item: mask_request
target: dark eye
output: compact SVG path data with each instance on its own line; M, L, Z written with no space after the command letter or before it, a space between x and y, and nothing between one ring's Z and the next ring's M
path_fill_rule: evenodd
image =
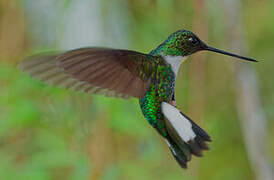
M196 45L198 42L199 41L195 38L191 37L187 40L194 45Z

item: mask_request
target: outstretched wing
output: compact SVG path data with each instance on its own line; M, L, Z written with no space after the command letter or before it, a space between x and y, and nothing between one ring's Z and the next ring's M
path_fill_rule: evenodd
M146 89L150 84L153 73L158 63L163 61L161 58L128 50L119 50L104 48L84 48L70 51L64 53L46 54L42 54L34 56L22 61L19 65L19 69L30 74L32 76L38 79L53 85L55 85L78 91L91 92L97 94L104 94L108 96L114 96L123 98L134 97L138 98L143 96Z

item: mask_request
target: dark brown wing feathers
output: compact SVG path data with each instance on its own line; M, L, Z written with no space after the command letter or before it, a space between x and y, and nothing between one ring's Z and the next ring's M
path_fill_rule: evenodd
M143 70L137 65L142 64L142 61L147 61L147 56L151 61L152 56L128 50L118 50L103 48L81 48L83 49L74 50L64 53L56 53L51 55L45 54L34 56L23 61L19 65L19 67L22 71L27 72L34 77L45 82L55 85L78 91L90 92L98 94L103 93L108 96L113 96L125 98L132 97L142 97L146 89L150 83L149 81L149 77L140 77L139 71ZM147 72L141 72L142 76ZM149 66L150 62L146 62ZM144 68L143 71L147 71ZM148 72L147 76L149 76Z

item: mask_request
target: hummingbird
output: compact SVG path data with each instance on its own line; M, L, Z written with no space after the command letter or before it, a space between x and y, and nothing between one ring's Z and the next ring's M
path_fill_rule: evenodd
M191 159L192 155L199 157L202 156L202 152L209 149L208 143L211 141L211 137L193 121L176 107L175 94L175 90L176 80L180 66L184 60L191 55L200 51L210 51L238 58L246 61L257 62L257 60L217 49L209 46L197 37L193 32L186 30L178 30L170 35L166 40L148 54L127 50L97 47L89 47L72 50L66 52L44 53L29 57L19 63L18 67L22 71L27 73L33 77L49 84L77 91L121 98L138 98L142 113L149 123L160 135L166 142L173 156L182 168L187 168L187 164Z

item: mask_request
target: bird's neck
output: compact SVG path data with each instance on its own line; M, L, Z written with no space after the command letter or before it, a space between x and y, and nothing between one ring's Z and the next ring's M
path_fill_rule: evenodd
M187 56L183 57L184 56L178 56L166 55L162 55L162 56L166 63L170 64L172 70L175 75L176 78L179 71L179 69L183 61L184 62L187 58Z
M162 54L166 56L168 55L177 56L186 56L187 54L187 52L181 47L183 46L179 44L181 43L175 40L177 39L170 37L167 39L162 43L155 49L152 51L151 52L152 55L160 55Z
M181 65L184 60L187 59L187 56L183 56L182 53L183 52L178 52L177 48L173 48L175 47L171 44L170 45L170 41L167 40L161 44L154 50L150 52L150 54L156 56L162 56L166 63L170 64L173 71L175 75L176 78L178 73L178 72Z

